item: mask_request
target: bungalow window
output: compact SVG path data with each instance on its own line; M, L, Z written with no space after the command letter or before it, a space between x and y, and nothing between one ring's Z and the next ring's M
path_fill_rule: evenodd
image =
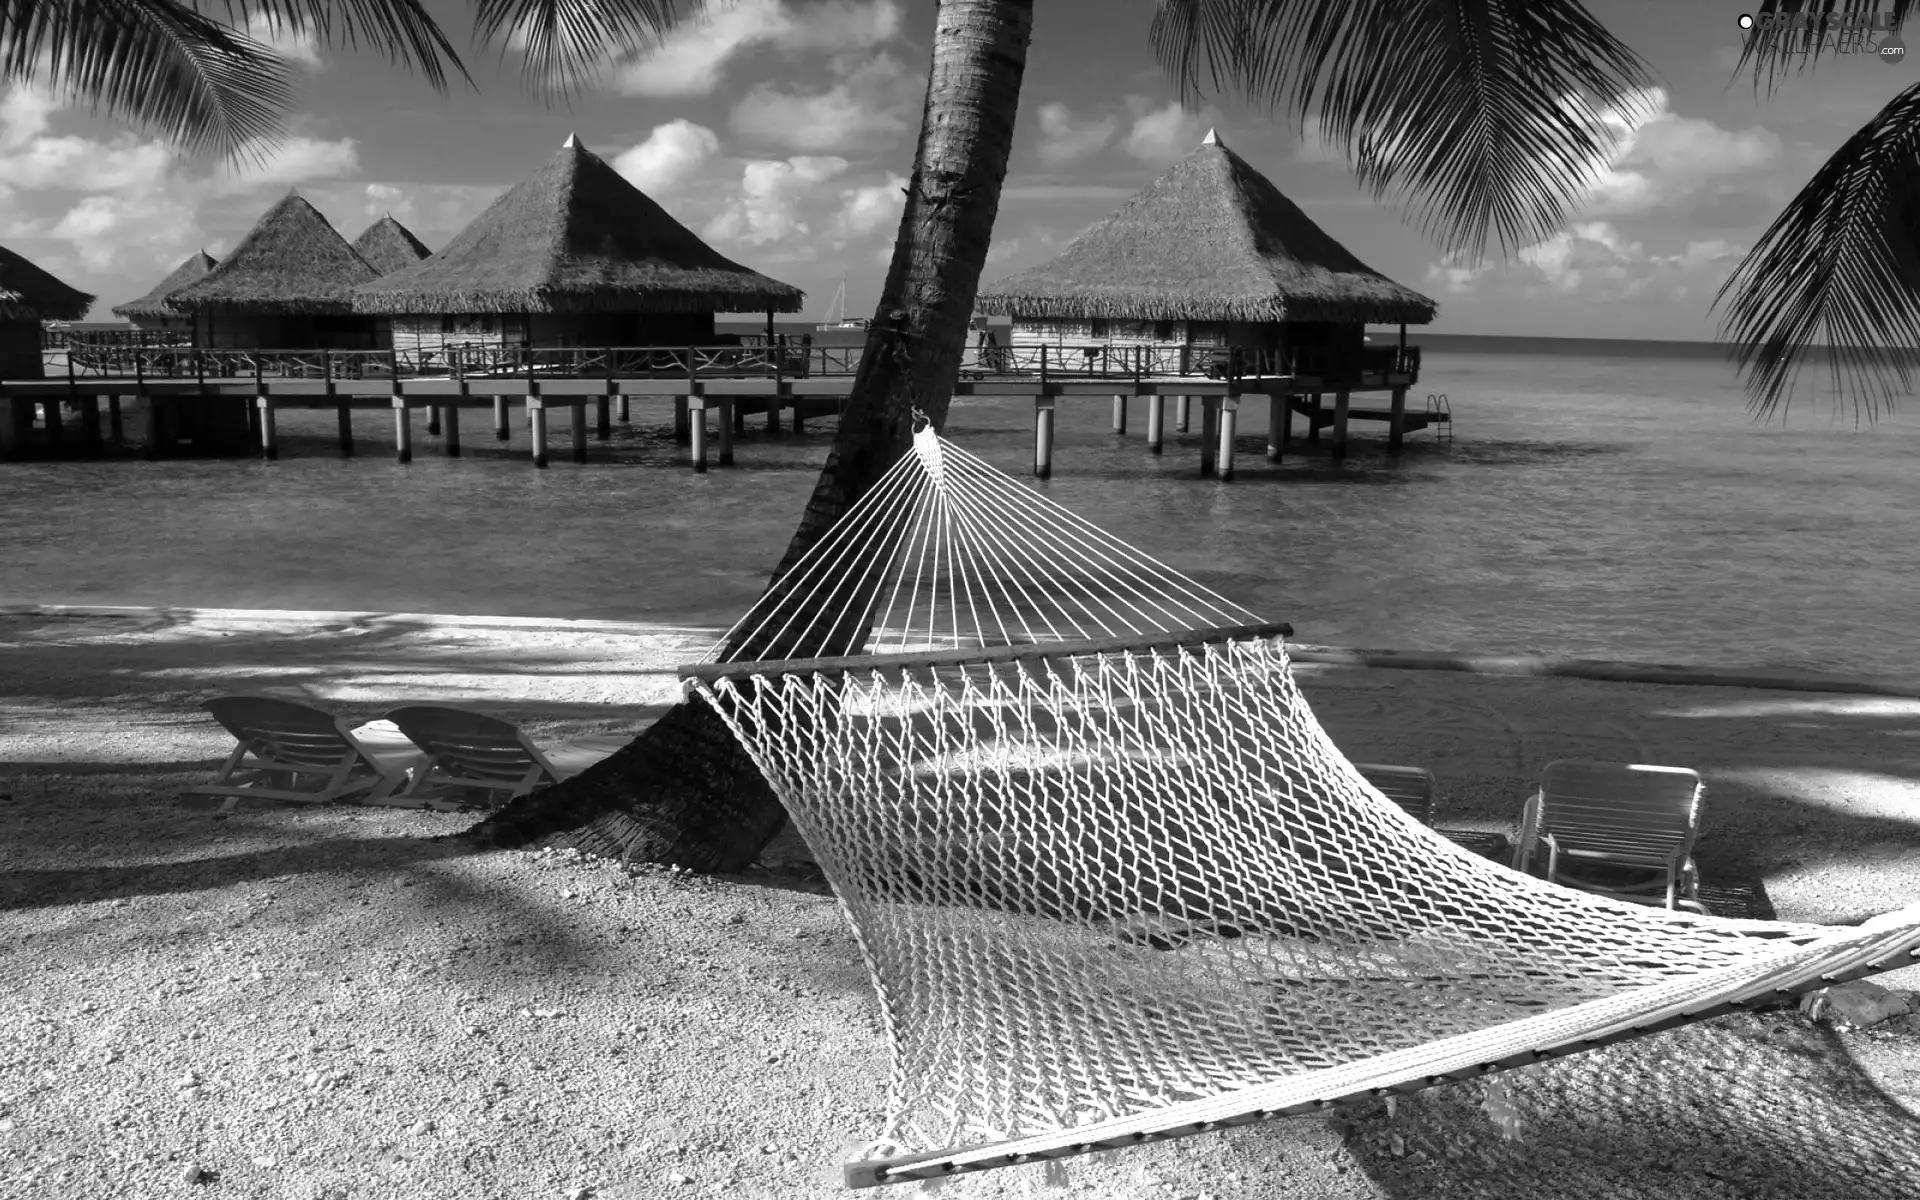
M441 332L443 335L453 333L455 329L455 321L453 315L443 315L441 322Z
M1157 341L1172 341L1175 337L1175 322L1163 320L1153 322L1153 338Z
M491 314L485 314L480 317L480 327L483 334L492 334L496 332L495 325L495 316Z
M1110 336L1110 322L1105 319L1092 319L1090 323L1090 336L1094 338L1106 338Z

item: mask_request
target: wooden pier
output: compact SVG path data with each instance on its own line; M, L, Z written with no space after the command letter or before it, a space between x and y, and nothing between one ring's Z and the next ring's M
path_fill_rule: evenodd
M608 440L614 415L629 422L633 402L672 402L675 431L696 474L707 471L710 450L719 466L733 465L733 438L749 415L763 415L770 431L841 411L858 366L859 348L735 347L508 349L439 365L439 374L388 351L203 351L177 347L115 347L91 357L73 353L64 377L0 382L0 457L24 457L33 452L94 454L125 440L126 404L139 414L148 456L163 457L183 449L257 453L271 460L280 453L276 414L290 408L335 410L342 453L353 454L353 413L391 410L396 461L413 458L415 410L425 410L425 428L449 458L461 455L464 409L490 411L495 440L510 440L509 407L524 408L532 465L545 469L550 459L549 410L566 410L572 461L587 462L589 440ZM1287 364L1253 353L1225 352L1197 363L1189 353L1172 362L1120 346L1103 354L995 349L965 365L953 391L960 396L1029 396L1035 400L1035 475L1046 479L1053 470L1054 409L1060 400L1110 398L1115 434L1125 435L1132 401L1147 400L1146 442L1149 453L1162 454L1169 397L1178 432L1189 431L1194 401L1201 405L1201 472L1229 482L1234 476L1238 415L1243 404L1265 400L1269 419L1268 460L1278 462L1290 443L1292 414L1306 415L1310 443L1330 429L1332 457L1343 457L1353 421L1385 422L1390 450L1399 450L1405 434L1450 421L1444 406L1408 411L1406 400L1419 364L1402 356L1330 393L1320 378L1276 371ZM1353 392L1386 391L1385 407L1354 406ZM74 410L79 428L67 430L62 407Z

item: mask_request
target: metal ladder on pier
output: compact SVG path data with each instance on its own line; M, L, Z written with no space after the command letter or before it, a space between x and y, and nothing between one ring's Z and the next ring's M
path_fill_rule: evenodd
M1428 415L1427 427L1434 430L1436 442L1444 440L1444 444L1451 445L1453 438L1453 424L1449 402L1446 394L1429 393L1426 398L1425 409Z

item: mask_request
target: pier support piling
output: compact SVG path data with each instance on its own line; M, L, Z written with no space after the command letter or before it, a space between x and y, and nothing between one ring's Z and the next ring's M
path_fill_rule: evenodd
M1034 475L1041 479L1050 479L1052 469L1055 408L1055 399L1050 396L1039 396L1035 401Z
M439 435L442 431L442 417L440 405L429 405L427 411L428 417L426 432L431 435Z
M1234 441L1237 430L1237 411L1240 403L1237 397L1227 396L1218 400L1218 439L1216 457L1218 478L1222 482L1231 482L1234 476Z
M412 461L412 440L410 411L404 396L394 395L392 401L395 424L396 448L396 460L403 465Z
M744 408L734 399L723 399L719 402L718 427L717 465L728 468L734 464L733 447L735 433L742 430L744 419Z
M587 463L588 436L586 408L586 401L582 399L569 404L571 423L571 460L576 463ZM599 402L601 415L605 413L605 401L603 397ZM604 423L600 427L606 429Z
M1127 432L1128 398L1125 394L1116 394L1113 398L1113 430L1116 435L1124 436Z
M723 403L723 407L731 416L732 430L734 434L740 434L745 432L745 423L746 413L745 406L736 401L729 400Z
M1203 477L1212 475L1216 468L1219 430L1219 397L1203 396L1202 403L1200 462L1200 472Z
M108 418L110 439L117 445L125 443L123 417L121 404L122 400L120 396L115 395L108 398Z
M510 440L510 427L508 413L508 399L504 396L495 396L493 402L495 436L497 440L505 442Z
M1389 416L1388 444L1390 453L1398 453L1402 450L1405 428L1406 386L1392 387Z
M707 437L705 397L676 397L676 419L683 415L686 417L692 467L694 473L703 474L707 472L706 452Z
M688 396L676 396L673 401L674 415L674 437L679 444L689 444L691 433L690 401ZM702 465L698 470L705 470Z
M781 431L782 420L781 415L781 398L777 395L768 398L766 413L767 419L766 430L771 435L778 435Z
M1317 444L1321 439L1321 434L1323 415L1323 402L1322 393L1316 392L1311 394L1310 405L1308 439L1309 444Z
M1349 415L1350 393L1343 389L1335 393L1332 454L1335 459L1342 459L1346 456L1349 427Z
M451 404L446 406L444 411L445 435L443 450L446 457L461 457L460 430L460 417L461 409L458 404Z
M1156 392L1148 398L1148 415L1147 444L1149 452L1154 455L1163 454L1164 420L1164 397Z
M595 435L597 440L606 441L611 439L611 396L602 396L595 399L595 416L596 426Z
M276 421L274 398L269 395L260 395L255 397L255 403L259 416L259 425L260 445L262 456L268 460L276 460L278 456Z
M1287 394L1283 393L1268 396L1269 426L1267 444L1267 460L1276 464L1282 460L1290 424L1290 411Z
M88 455L97 456L102 452L103 444L100 397L90 394L81 398L79 402L79 412L83 444Z
M545 469L549 466L548 451L548 426L545 406L539 399L529 396L526 404L527 414L531 424L532 459L535 469Z
M336 418L338 442L342 456L349 457L354 455L354 442L352 424L352 411L350 403L341 400L336 406Z
M1190 432L1190 411L1192 396L1184 394L1176 396L1176 431L1180 433Z
M618 398L618 420L623 424L630 423L630 398L622 393Z

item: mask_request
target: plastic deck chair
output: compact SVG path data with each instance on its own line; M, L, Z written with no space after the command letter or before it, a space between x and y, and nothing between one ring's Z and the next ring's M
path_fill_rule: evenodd
M423 752L388 721L376 721L353 729L329 713L283 698L245 694L214 697L202 705L236 739L237 745L212 781L185 791L181 796L225 798L216 814L232 812L242 798L317 803L333 802L365 792L365 801L380 803L405 781L408 770L423 762ZM318 787L298 787L302 777L322 777Z
M1435 784L1433 775L1428 771L1417 767L1377 764L1353 764L1363 777L1379 792L1425 825L1433 825Z
M613 753L632 739L625 735L599 735L570 742L550 753L544 752L510 722L476 711L447 706L414 705L394 709L387 717L406 737L426 752L426 759L399 798L401 802L442 809L459 809L476 791L489 801L510 800L574 775Z
M1698 873L1691 854L1698 834L1704 788L1697 773L1685 768L1562 759L1546 766L1539 790L1527 801L1515 850L1514 868L1529 871L1541 844L1546 848L1545 877L1555 883L1645 903L1663 903L1666 908L1684 907L1711 914L1698 896ZM1568 871L1582 865L1596 865L1655 873L1641 883L1604 884Z

